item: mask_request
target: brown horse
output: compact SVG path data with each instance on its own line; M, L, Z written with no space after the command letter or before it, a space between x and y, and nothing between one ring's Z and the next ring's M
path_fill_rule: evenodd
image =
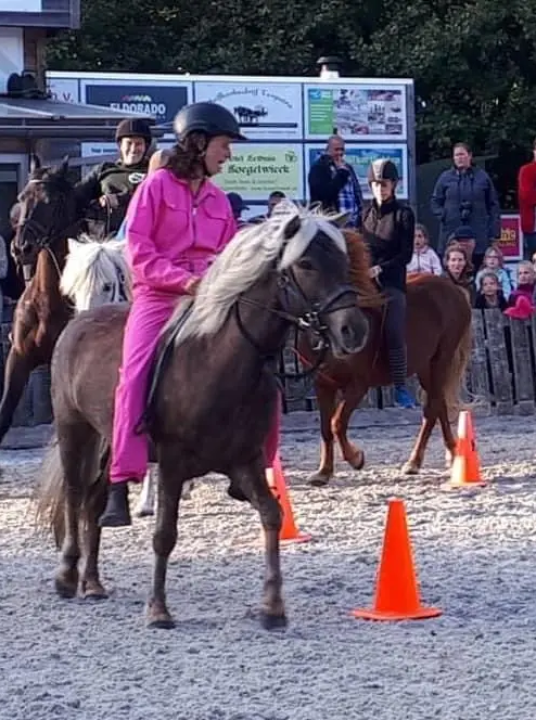
M408 304L407 321L408 377L416 374L425 393L422 424L414 447L404 469L405 474L417 474L422 466L425 450L435 424L439 420L446 448L447 462L451 461L456 444L449 421L449 408L458 407L458 395L471 350L471 310L464 293L448 279L429 275L415 275L408 278L407 299ZM370 388L390 385L391 381L383 335L383 309L370 309L368 315L371 330L368 343L362 352L343 359L331 357L321 366L315 380L315 388L321 423L321 456L319 468L310 478L311 485L325 486L334 474L334 438L338 441L344 459L355 469L362 469L365 461L364 451L348 440L347 434L349 422L352 414ZM355 233L346 233L353 282L363 288L363 277L369 264L368 255L362 237ZM315 363L315 355L310 344L305 339L300 345L300 352L306 364ZM339 392L343 398L337 403ZM366 290L370 295L372 284Z
M25 269L25 278L31 278L16 305L12 334L12 342L5 367L3 394L0 404L0 442L10 428L15 411L31 372L40 365L49 365L56 341L72 314L71 304L60 293L60 279L67 253L67 231L76 227L76 205L72 191L68 194L67 163L58 168L41 168L39 159L34 155L31 165L29 181L20 196L21 214L14 242L14 250L18 261ZM50 205L39 201L46 197L55 201ZM71 198L72 202L62 202L66 198ZM55 215L48 216L52 208Z
M166 604L165 583L168 559L176 543L179 502L184 481L213 471L229 477L233 488L258 510L265 533L266 569L262 618L266 627L285 625L279 552L280 508L267 483L263 447L276 407L278 389L274 368L291 326L311 329L332 347L333 356L339 358L360 350L367 339L368 323L356 302L356 289L348 283L348 261L343 234L323 217L290 205L262 225L242 229L213 264L201 284L193 305L184 299L162 337L160 353L165 349L166 361L163 365L151 404L149 431L157 452L159 471L159 499L153 545L155 556L152 592L148 607L148 623L155 627L171 627L173 623ZM55 349L52 364L52 396L58 443L52 447L40 492L38 516L55 526L56 537L63 537L61 566L56 576L56 592L65 597L74 597L78 588L81 545L86 552L81 590L93 596L105 594L98 576L99 529L96 522L107 493L106 470L99 475L99 455L103 442L111 442L114 391L118 377L124 326L128 309L110 305L82 313L68 324Z

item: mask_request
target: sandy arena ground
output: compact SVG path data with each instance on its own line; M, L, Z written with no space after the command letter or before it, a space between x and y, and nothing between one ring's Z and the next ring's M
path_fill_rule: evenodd
M309 416L296 415L282 436L282 455L298 524L315 537L313 543L285 547L283 551L284 591L289 619L288 630L271 634L261 629L257 617L264 561L258 517L250 508L226 498L226 482L206 477L182 506L178 545L173 555L168 582L168 603L178 623L175 631L145 629L143 613L151 576L151 519L136 520L133 528L105 532L102 556L103 579L112 596L99 604L60 600L51 587L57 559L51 539L35 533L30 495L38 474L42 450L2 450L0 488L0 720L386 720L533 720L536 715L536 526L534 418L476 418L478 446L488 487L478 491L444 491L443 446L435 433L422 476L408 479L400 474L417 429L411 412L356 413L353 436L360 438L367 454L367 468L358 474L339 462L339 474L327 490L307 487L306 476L317 466L317 433ZM349 609L370 605L384 528L387 500L394 495L405 499L424 603L444 609L442 618L418 622L374 623L352 619Z

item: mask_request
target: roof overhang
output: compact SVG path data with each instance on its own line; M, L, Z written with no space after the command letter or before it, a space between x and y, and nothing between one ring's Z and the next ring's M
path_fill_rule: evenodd
M165 131L155 126L155 119L149 116L126 112L104 107L84 104L67 103L44 99L17 99L10 97L0 96L0 136L33 139L75 139L83 141L100 141L113 140L117 123L126 118L143 118L152 125L152 131L155 138L161 137Z

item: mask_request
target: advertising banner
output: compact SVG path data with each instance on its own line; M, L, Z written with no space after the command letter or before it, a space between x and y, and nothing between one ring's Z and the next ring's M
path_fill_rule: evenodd
M498 245L505 259L509 261L514 260L521 260L523 257L523 239L520 222L520 216L516 214L506 214L501 216L501 235Z
M80 103L79 81L74 79L48 79L48 88L54 101L70 103Z
M223 172L215 176L214 181L227 192L238 192L245 201L250 200L266 201L271 192L280 191L286 194L290 199L299 200L304 198L303 169L303 162L302 145L281 145L257 144L250 146L238 144L234 146L232 159L226 164Z
M0 0L0 12L8 12L12 13L17 12L42 13L42 0Z
M404 86L384 86L345 85L340 84L329 86L316 84L304 86L305 105L305 139L315 139L326 138L335 133L347 140L391 140L402 141L407 138L406 92Z
M302 138L303 131L302 114L302 92L300 83L250 83L220 82L204 82L196 81L194 85L195 101L207 101L219 103L231 111L235 116L245 136L249 139L276 140L280 139L290 141Z
M84 102L130 113L138 113L154 117L157 125L163 125L171 131L174 117L179 110L190 101L191 88L188 83L171 85L158 84L154 82L131 84L112 82L82 81L82 98Z
M371 144L353 145L347 144L345 150L345 160L356 172L364 198L368 199L372 198L367 179L367 173L370 163L376 159L383 158L392 160L398 168L400 179L397 189L397 196L401 199L408 199L409 195L408 184L408 161L407 146L403 145ZM316 144L306 146L306 174L308 175L311 166L325 150L325 145Z

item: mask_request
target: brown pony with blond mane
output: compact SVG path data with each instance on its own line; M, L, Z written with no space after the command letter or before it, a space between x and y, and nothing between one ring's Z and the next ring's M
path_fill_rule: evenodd
M422 466L426 447L436 422L440 423L447 454L447 462L451 463L456 443L449 421L449 409L458 407L459 390L471 352L471 309L462 291L446 278L429 275L413 275L408 277L407 296L408 307L407 320L408 376L416 374L423 389L423 419L418 437L404 469L405 474L417 474ZM310 483L317 486L325 486L334 474L334 439L338 441L344 459L356 470L362 469L365 461L364 451L348 440L347 434L350 417L370 388L391 385L391 379L386 350L383 339L384 300L373 280L369 278L370 261L366 245L361 235L352 231L345 231L352 283L365 295L359 301L360 307L366 310L370 325L369 341L360 353L341 359L330 357L321 365L315 381L315 388L321 422L321 456L319 468L310 478ZM306 339L300 345L300 353L305 364L310 365L315 362L315 353Z

